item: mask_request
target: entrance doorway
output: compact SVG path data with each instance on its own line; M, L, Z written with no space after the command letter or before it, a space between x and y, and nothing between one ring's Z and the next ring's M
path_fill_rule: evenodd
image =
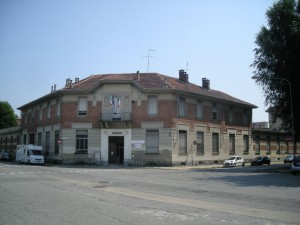
M109 139L108 160L108 163L111 164L123 164L124 162L124 136L110 136Z

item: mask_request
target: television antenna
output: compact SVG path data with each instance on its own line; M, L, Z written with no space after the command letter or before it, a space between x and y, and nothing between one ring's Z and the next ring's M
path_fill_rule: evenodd
M157 56L152 56L151 53L152 52L157 50L151 49L148 50L148 55L146 56L142 56L148 58L147 61L147 74L149 70L150 58L153 58Z

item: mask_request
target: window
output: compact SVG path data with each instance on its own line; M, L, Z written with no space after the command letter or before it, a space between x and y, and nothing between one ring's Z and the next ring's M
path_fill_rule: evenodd
M49 154L50 148L50 132L46 132L46 150L45 148L46 154Z
M230 107L229 110L229 121L231 124L234 120L234 111L232 107Z
M34 123L34 108L32 108L31 115L31 123Z
M40 105L39 108L39 121L42 121L42 105Z
M267 136L266 141L266 154L271 154L270 142L270 138L271 137Z
M157 96L148 96L148 115L153 116L153 115L157 115L157 110L158 112L157 105Z
M197 112L197 118L199 119L203 118L203 105L202 101L197 101L197 110L196 108Z
M247 135L243 135L243 152L247 154L248 152L249 154L249 136Z
M51 115L51 105L49 101L47 104L47 118L50 119Z
M260 154L260 137L259 136L255 136L255 154Z
M215 154L219 154L219 134L217 133L212 133L212 153Z
M185 98L180 97L179 100L179 110L178 108L179 112L179 117L184 117L185 115Z
M79 97L78 100L78 115L87 115L87 98L85 97Z
M229 134L229 154L235 154L235 134Z
M23 136L23 144L25 145L27 142L27 137L25 133Z
M287 141L285 141L285 149L286 147L285 153L288 154L289 152L289 142Z
M187 131L179 131L179 154L186 154L187 152Z
M38 144L37 142L38 146L40 146L42 145L42 133L38 133Z
M212 111L212 118L213 120L217 120L217 104L213 104Z
M276 154L280 154L281 149L280 148L280 137L277 137L276 140Z
M247 110L244 110L243 113L243 122L244 124L248 124L249 122L249 114Z
M55 130L55 140L54 147L55 145L54 153L57 154L59 153L59 143L58 142L60 134L58 129L56 132Z
M157 130L147 130L146 133L146 153L159 153L159 131Z
M88 152L88 131L86 130L80 130L76 131L76 153L80 153L87 154Z
M59 117L60 117L61 105L61 103L59 99L57 100L56 101L56 116Z
M197 154L202 154L203 156L204 152L204 132L197 132Z

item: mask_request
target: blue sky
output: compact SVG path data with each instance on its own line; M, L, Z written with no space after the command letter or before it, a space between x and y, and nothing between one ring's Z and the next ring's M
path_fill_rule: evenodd
M147 60L148 50L153 49L150 60L149 72L155 72L174 77L178 77L178 69L186 69L188 63L188 72L190 82L201 85L203 76L210 79L212 89L221 91L258 106L253 112L253 122L268 121L263 95L260 89L251 78L253 70L250 66L254 58L255 38L261 27L267 23L265 12L275 2L271 0L120 0L0 0L0 100L9 102L18 115L20 114L16 108L51 92L51 86L56 84L58 89L64 87L65 79L78 77L82 79L92 74L113 73L147 72Z

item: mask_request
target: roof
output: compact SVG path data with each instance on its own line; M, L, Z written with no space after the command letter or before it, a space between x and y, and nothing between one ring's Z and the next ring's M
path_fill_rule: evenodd
M63 88L57 91L44 96L34 101L20 107L17 109L21 109L36 102L44 101L48 98L58 96L63 93L88 93L94 90L103 84L108 83L131 83L145 91L176 91L182 93L198 95L204 97L208 98L212 98L218 100L244 105L246 107L257 108L257 106L239 99L231 96L223 92L211 89L208 89L198 85L191 83L186 83L176 78L164 75L157 73L140 73L135 73L109 74L92 75L88 77Z

